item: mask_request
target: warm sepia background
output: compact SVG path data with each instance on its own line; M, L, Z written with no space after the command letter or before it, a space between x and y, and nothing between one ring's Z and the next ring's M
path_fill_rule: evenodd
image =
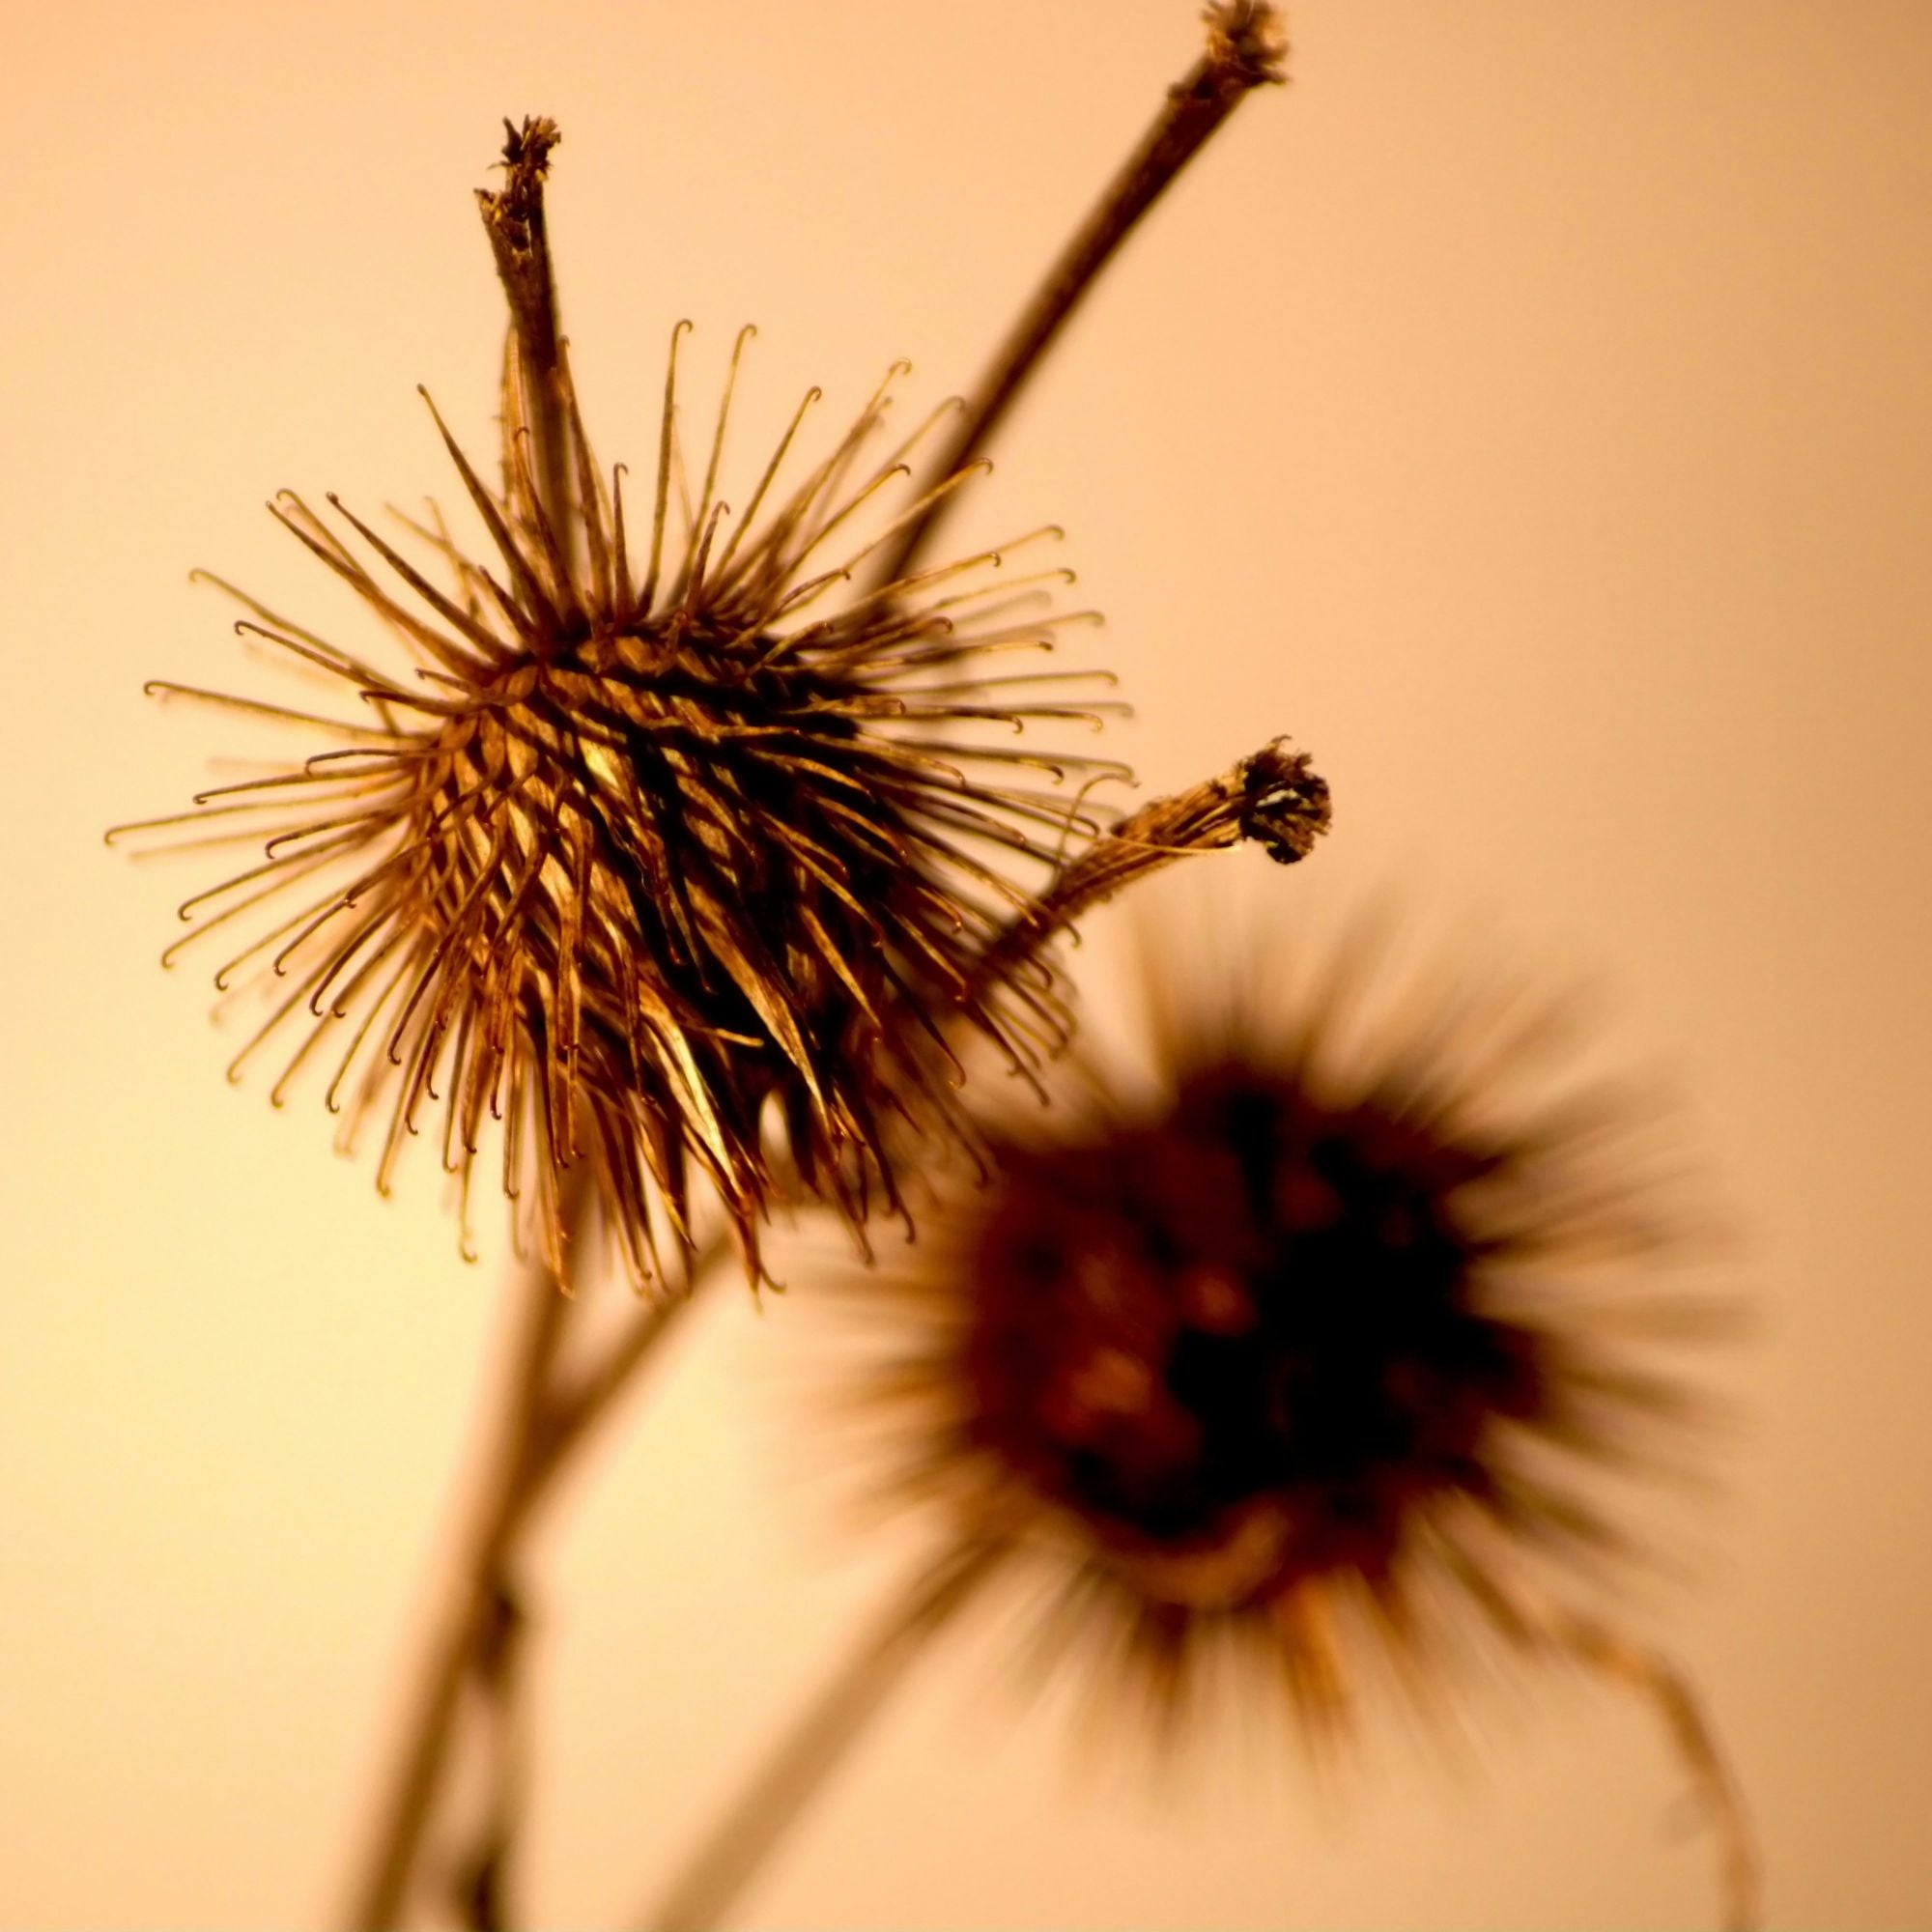
M1659 1624L1708 1688L1757 1806L1779 1925L1904 1926L1931 1919L1932 1284L1927 1272L1932 668L1932 18L1920 0L1648 0L1604 8L1528 0L1301 0L1291 89L1254 99L1137 239L1003 441L969 524L983 538L1057 519L1139 716L1117 742L1162 787L1292 730L1335 783L1337 833L1305 875L1247 874L1320 919L1391 880L1510 952L1603 987L1631 1045L1687 1097L1764 1317L1724 1371L1744 1414L1699 1583ZM971 380L1017 299L1196 46L1193 0L279 5L65 1L10 19L8 158L0 180L0 546L4 546L7 1151L0 1180L0 1921L48 1927L312 1925L330 1913L495 1334L502 1243L463 1266L425 1160L389 1206L327 1149L323 1110L225 1087L203 972L154 965L201 869L105 853L99 827L185 800L219 743L218 721L144 703L144 675L227 683L241 667L221 600L185 581L204 562L296 611L343 610L259 504L283 483L370 505L453 490L414 384L487 449L501 312L472 202L508 112L561 120L553 216L580 377L604 454L648 463L667 331L696 318L698 416L737 324L758 322L735 447L753 462L810 382L847 406L900 354L926 400ZM1398 1754L1331 1817L1290 1777L1252 1776L1168 1808L1074 1762L1063 1725L1004 1700L996 1657L970 1643L918 1681L747 1904L747 1926L1677 1925L1709 1919L1710 1871L1648 1718L1610 1695L1560 1688L1519 1723L1489 1776L1457 1780ZM726 1294L684 1339L668 1391L574 1489L551 1548L532 1893L546 1921L589 1926L627 1916L904 1553L842 1541L786 1465L804 1284L763 1315Z

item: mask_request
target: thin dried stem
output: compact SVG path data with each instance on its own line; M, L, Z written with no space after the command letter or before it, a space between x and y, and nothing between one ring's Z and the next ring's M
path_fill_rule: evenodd
M658 1347L733 1250L722 1239L693 1258L684 1294L641 1308L598 1362L566 1378L557 1350L574 1304L547 1264L531 1263L515 1297L520 1312L505 1399L489 1406L486 1426L495 1462L425 1648L363 1867L356 1878L344 1922L361 1932L381 1932L397 1922L416 1869L422 1842L447 1774L467 1684L491 1685L490 1660L507 1653L492 1640L505 1606L521 1603L510 1581L521 1542L568 1462L657 1353ZM591 1197L588 1183L580 1180L562 1209L567 1233L581 1238ZM518 1635L526 1621L518 1607Z
M1277 11L1264 0L1225 0L1207 8L1208 46L1192 68L1171 90L1142 141L1062 252L990 363L947 444L934 456L932 475L954 475L980 454L1052 343L1127 236L1164 191L1253 89L1284 80L1285 43ZM879 582L899 582L915 568L954 498L938 497L905 531L880 566Z
M1280 864L1293 864L1306 857L1330 824L1329 790L1305 754L1290 751L1286 740L1275 740L1223 775L1143 807L1088 845L996 936L975 966L976 981L992 982L1011 975L1080 913L1108 899L1133 880L1183 857L1253 840Z
M1489 1593L1492 1612L1516 1641L1560 1654L1629 1689L1650 1703L1662 1719L1676 1754L1693 1781L1707 1824L1717 1837L1724 1932L1751 1932L1763 1922L1761 1867L1744 1797L1700 1699L1683 1673L1669 1659L1601 1620L1549 1599L1520 1580Z
M523 1917L513 1907L520 1833L526 1810L531 1755L526 1701L528 1641L533 1630L526 1594L504 1568L493 1577L469 1672L488 1727L488 1792L469 1848L457 1858L452 1878L455 1904L469 1932L500 1932ZM630 1386L691 1299L691 1293L640 1307L595 1361L572 1376L557 1367L526 1447L514 1528L523 1526L574 1453ZM724 1262L733 1248L723 1236L701 1251L687 1273L688 1290Z
M505 121L505 185L501 191L477 190L477 198L509 306L520 387L533 446L531 466L540 503L553 530L562 532L569 527L571 452L567 435L557 306L542 190L551 152L561 140L555 122L544 117L526 118L521 128Z
M531 1264L517 1287L515 1330L503 1401L489 1405L487 1424L496 1464L476 1506L464 1555L450 1574L400 1731L401 1745L388 1775L368 1853L353 1889L345 1922L365 1932L382 1932L396 1922L443 1776L466 1681L482 1650L513 1541L527 1505L526 1463L543 1413L543 1392L572 1304L547 1265ZM572 1219L582 1217L585 1196L580 1187Z
M935 1636L987 1579L1007 1548L999 1542L975 1540L951 1550L937 1565L924 1567L836 1671L657 1903L639 1921L652 1932L707 1932L719 1923Z
M734 1253L732 1242L723 1236L698 1251L690 1264L686 1292L641 1306L599 1361L567 1379L560 1377L552 1393L544 1430L532 1446L527 1471L530 1503L549 1485L619 1396L625 1393L699 1290Z
M472 1676L488 1728L488 1789L480 1819L468 1848L457 1857L451 1876L453 1900L466 1932L503 1932L523 1916L514 1909L516 1854L526 1805L529 1759L524 1666L530 1620L506 1583L497 1592L475 1651Z

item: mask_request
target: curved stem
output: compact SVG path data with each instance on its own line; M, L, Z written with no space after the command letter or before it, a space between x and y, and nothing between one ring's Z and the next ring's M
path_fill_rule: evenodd
M1277 739L1217 777L1148 804L1100 836L1060 867L1045 888L995 933L975 961L971 984L976 991L1017 972L1080 914L1107 900L1136 879L1185 857L1252 841L1282 865L1300 863L1328 829L1331 817L1330 790L1306 754L1293 753L1285 739Z
M1762 1922L1762 1875L1744 1797L1712 1724L1689 1680L1669 1659L1600 1620L1539 1595L1519 1580L1494 1605L1511 1635L1527 1644L1541 1644L1625 1685L1651 1703L1662 1719L1678 1756L1691 1777L1719 1843L1721 1898L1725 1932L1750 1932Z
M925 1650L928 1641L977 1591L1005 1552L1000 1543L978 1540L951 1550L937 1565L923 1568L820 1690L799 1720L709 1833L667 1892L639 1921L651 1932L708 1932L717 1925Z

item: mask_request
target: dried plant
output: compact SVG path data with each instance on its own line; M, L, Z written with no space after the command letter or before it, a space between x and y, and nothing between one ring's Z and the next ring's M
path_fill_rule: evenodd
M388 537L330 495L326 514L285 492L271 511L388 636L381 648L338 642L237 589L242 634L331 694L335 709L157 680L154 694L310 734L319 748L116 833L156 851L244 850L247 860L183 902L180 952L215 933L236 943L214 977L224 995L269 1000L230 1072L276 1049L275 1103L313 1065L349 1144L374 1123L384 1189L408 1142L430 1128L469 1223L478 1168L495 1154L526 1267L507 1380L485 1437L488 1472L381 1790L348 1914L357 1927L392 1926L426 1884L424 1846L459 1735L483 1745L489 1794L449 1894L466 1924L508 1923L526 1776L525 1532L570 1457L649 1362L689 1297L656 1294L596 1344L570 1328L584 1231L601 1226L639 1289L698 1288L735 1252L757 1281L760 1229L778 1201L823 1208L860 1237L882 1206L910 1220L908 1176L980 1169L990 1186L941 1195L920 1264L872 1283L873 1311L916 1315L920 1342L892 1367L904 1486L948 1512L950 1541L669 1906L665 1924L709 1923L924 1638L994 1574L1034 1556L1054 1596L1040 1628L1078 1636L1111 1618L1171 1718L1206 1638L1259 1637L1315 1736L1340 1737L1370 1635L1424 1690L1442 1680L1436 1653L1477 1632L1623 1673L1664 1706L1728 1833L1733 1918L1749 1915L1752 1871L1733 1794L1689 1691L1666 1664L1546 1587L1552 1553L1614 1551L1618 1527L1553 1471L1565 1459L1614 1459L1675 1413L1680 1390L1579 1295L1585 1264L1630 1231L1640 1199L1576 1121L1478 1122L1508 1057L1466 1012L1444 1009L1336 1081L1319 1070L1330 1010L1240 1005L1218 1030L1170 1013L1158 1095L1130 1094L1077 1057L1054 939L1084 911L1176 858L1251 840L1283 864L1305 858L1329 822L1327 784L1284 739L1122 817L1094 795L1126 769L1067 743L1115 708L1104 670L1032 664L1088 612L1054 608L1071 576L1037 552L1057 530L935 563L934 540L1006 412L1128 232L1246 95L1283 76L1279 18L1263 0L1216 0L1196 60L972 389L881 450L895 370L815 459L802 403L733 512L726 444L746 329L697 461L684 451L674 330L646 510L592 454L561 329L543 203L554 124L511 126L500 185L478 198L510 312L496 473L486 479L430 410L483 541L464 544L435 512ZM1088 1098L1048 1132L1018 1130L958 1083L979 1060Z
M941 1554L808 1726L809 1749L783 1760L652 1922L707 1924L830 1759L825 1747L987 1575L1024 1573L1033 1591L1020 1624L1040 1677L1086 1682L1104 1714L1144 1713L1164 1752L1184 1739L1207 1685L1253 1708L1276 1697L1330 1769L1378 1690L1395 1685L1431 1719L1455 1722L1457 1690L1522 1653L1556 1655L1627 1680L1659 1705L1721 1840L1727 1924L1755 1920L1755 1871L1739 1801L1687 1684L1668 1663L1605 1620L1617 1572L1642 1557L1632 1477L1693 1472L1706 1410L1681 1346L1725 1321L1725 1304L1667 1287L1694 1226L1665 1185L1657 1117L1625 1090L1567 1076L1557 1001L1525 1001L1463 975L1378 976L1375 949L1350 945L1297 988L1292 936L1277 930L1208 972L1151 950L1149 1022L1118 1057L1082 1047L1053 1074L1054 1105L989 1123L993 1182L954 1187L922 1214L919 1244L852 1284L841 1365L868 1444L840 1443L839 1463L872 1468L881 1493L938 1517ZM1228 934L1226 918L1193 917L1179 923Z
M1065 1044L1067 1023L1037 944L1064 917L1145 864L1134 843L1101 839L1112 878L1086 853L1101 830L1081 801L1126 767L1074 752L989 742L985 726L1098 726L1113 701L1068 701L1067 687L1113 682L1105 671L1035 669L1026 661L1093 611L1052 611L1050 593L1072 574L1020 560L1056 529L866 584L866 568L985 466L963 460L866 535L865 516L913 476L922 444L965 405L954 398L884 455L872 453L897 368L802 481L781 483L810 394L734 519L719 489L737 353L694 500L679 440L674 333L647 535L634 557L619 470L605 484L583 427L550 289L541 189L556 128L536 120L509 132L506 187L480 198L518 325L506 361L500 485L492 490L435 418L496 560L474 561L440 528L414 526L451 579L448 591L332 495L329 507L397 581L385 583L302 497L284 492L272 514L394 634L406 669L337 644L225 584L249 612L237 628L331 677L358 708L330 717L167 681L149 689L314 729L327 746L294 765L201 792L190 811L116 830L249 849L255 861L182 905L196 929L168 955L235 922L250 936L215 973L218 986L268 987L272 1007L232 1065L293 1034L275 1099L311 1058L339 1047L326 1095L350 1146L372 1114L384 1117L379 1186L440 1100L441 1153L466 1208L488 1124L501 1121L504 1189L527 1202L540 1252L562 1270L561 1174L586 1157L626 1263L640 1285L660 1276L659 1245L692 1246L694 1169L724 1206L754 1270L757 1226L774 1183L770 1110L805 1186L862 1226L878 1192L898 1208L893 1146L959 1132L953 1033L977 1031L1024 1072ZM1297 858L1325 818L1325 790L1294 762L1303 808L1275 849ZM1169 810L1158 843L1177 852L1195 841Z
M408 1711L350 1913L358 1925L391 1924L420 1877L421 1848L470 1690L479 1690L508 1768L524 1595L512 1580L524 1530L563 1462L650 1359L684 1301L660 1297L602 1350L564 1347L581 1234L601 1225L638 1287L700 1285L724 1251L704 1230L719 1216L755 1281L760 1225L777 1198L831 1207L858 1236L880 1204L903 1208L900 1172L971 1134L954 1091L961 1054L977 1040L1029 1078L1066 1043L1068 1015L1045 949L1078 912L1178 856L1253 838L1284 863L1305 856L1329 817L1326 784L1280 739L1207 781L1109 823L1093 788L1126 768L1069 749L1001 742L996 730L1096 725L1113 702L1080 695L1106 673L1011 668L1085 613L1051 609L1069 573L1013 553L1052 532L941 563L926 553L1004 413L1136 220L1252 90L1281 77L1278 22L1260 0L1219 0L1206 10L1207 43L964 403L946 405L887 454L875 450L894 375L815 462L793 463L809 395L733 516L724 450L745 331L699 466L684 459L673 339L648 515L628 514L621 475L594 460L561 331L543 200L556 127L539 118L510 128L501 185L478 197L510 313L497 476L486 481L434 413L485 545L465 545L434 511L390 539L330 495L327 515L285 492L272 513L389 634L382 650L338 641L213 578L245 611L237 630L331 694L336 709L161 679L153 694L312 735L310 753L198 794L190 810L115 829L149 851L244 850L249 859L183 902L180 952L217 932L237 945L214 974L223 995L269 999L230 1072L278 1045L275 1101L313 1064L349 1146L374 1122L384 1189L406 1144L429 1126L460 1197L466 1252L472 1188L495 1130L520 1251L535 1257L474 1522ZM476 1923L502 1916L517 1804L503 1799L466 1863L463 1912Z

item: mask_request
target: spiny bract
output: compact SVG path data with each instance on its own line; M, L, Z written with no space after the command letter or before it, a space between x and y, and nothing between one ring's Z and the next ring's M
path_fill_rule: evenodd
M1050 587L1070 572L1000 567L1017 545L867 586L864 563L982 465L946 478L863 537L932 419L884 459L868 458L894 375L802 482L780 485L810 394L735 517L717 488L737 352L695 503L675 435L675 333L648 539L640 559L627 529L621 473L597 470L559 345L554 374L561 440L546 488L527 381L511 355L504 384L502 480L493 491L441 431L496 561L468 557L440 526L414 528L453 579L447 590L331 496L329 505L397 582L387 582L306 502L284 493L273 514L385 623L410 665L391 670L234 590L250 614L238 626L337 683L355 703L334 717L166 682L149 689L320 729L329 745L297 764L199 794L192 811L133 827L178 843L212 820L260 861L185 901L184 919L254 933L215 976L220 986L287 980L237 1065L272 1037L300 1034L274 1095L311 1056L334 1061L327 1104L346 1111L345 1139L372 1115L386 1116L379 1181L438 1105L442 1157L467 1201L487 1121L501 1120L504 1185L523 1200L523 1229L561 1266L560 1173L585 1157L635 1279L660 1274L660 1243L691 1239L694 1167L722 1200L755 1268L755 1227L786 1164L858 1224L877 1192L897 1204L891 1141L961 1129L947 1037L963 1022L1024 1067L1060 1041L1064 1018L1042 964L990 952L1027 897L1009 876L1013 860L1049 864L1092 826L1059 782L1122 768L999 744L987 727L1048 720L1097 724L1100 707L1053 701L1069 673L1002 670L988 661L1049 649L1054 630L1090 613L1049 614ZM539 122L511 136L510 159L540 168L552 129Z

